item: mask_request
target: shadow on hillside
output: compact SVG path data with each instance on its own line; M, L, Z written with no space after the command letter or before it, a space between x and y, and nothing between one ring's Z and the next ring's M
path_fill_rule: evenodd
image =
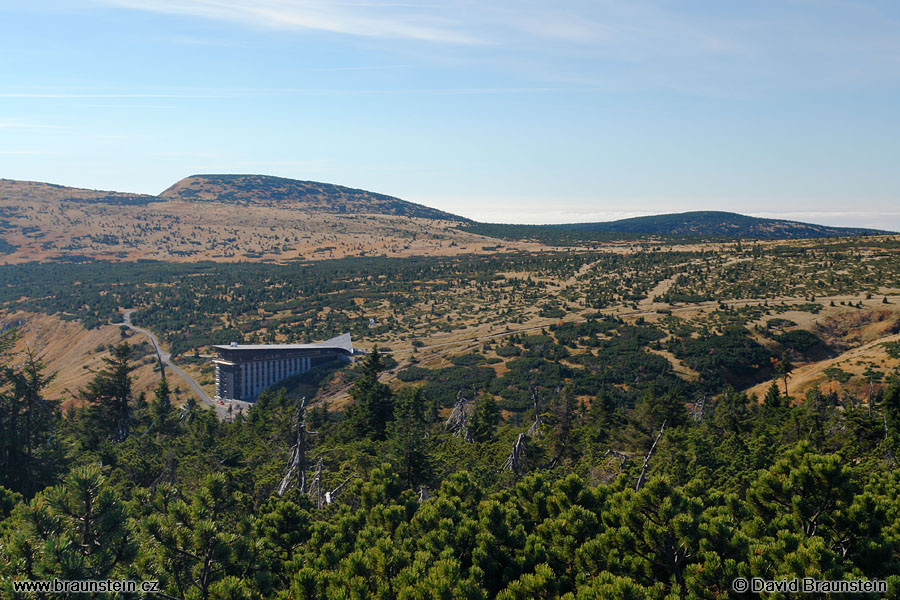
M305 397L310 401L316 397L320 391L333 381L338 374L353 365L350 363L337 359L321 365L305 373L291 377L271 387L275 390L284 389L287 397L291 399L298 399Z

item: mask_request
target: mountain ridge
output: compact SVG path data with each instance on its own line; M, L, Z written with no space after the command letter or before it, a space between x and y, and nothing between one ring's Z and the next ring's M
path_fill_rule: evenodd
M667 213L622 219L604 222L563 224L559 227L575 230L592 230L613 233L619 232L666 235L703 235L721 237L733 237L736 230L748 231L754 234L746 237L776 238L781 236L765 235L779 231L790 233L792 237L825 237L837 235L870 235L889 234L894 232L867 228L829 226L792 220L757 217L726 211L688 211L677 213ZM813 234L820 233L828 235L797 235L805 233ZM701 227L706 227L705 232L697 231Z
M0 180L0 264L28 262L98 260L120 261L151 260L190 262L207 260L219 262L324 260L352 256L407 257L492 252L497 246L483 249L483 237L455 229L473 222L455 215L381 194L336 185L255 175L203 175L184 178L156 196L82 189L31 181ZM508 243L508 247L533 247L532 243Z
M829 226L790 220L755 217L727 211L690 211L684 212L634 217L612 221L541 225L494 224L480 223L461 227L466 231L499 238L520 240L535 239L550 243L569 244L584 241L609 241L618 237L633 238L645 236L718 239L804 239L826 237L843 237L881 235L889 235L897 232L869 228Z
M82 188L38 181L20 180L0 178L0 201L17 200L27 201L36 199L64 202L103 204L116 205L139 205L159 201L157 195Z
M455 221L471 223L470 219L384 194L328 183L300 180L274 176L250 174L195 174L180 180L159 194L159 199L200 202L227 202L242 205L273 206L284 206L293 202L307 209L345 214L366 213Z
M216 203L241 208L291 210L348 216L359 215L378 215L426 219L445 222L465 232L496 238L515 240L535 240L550 244L568 244L583 241L604 241L651 236L697 238L756 239L791 239L890 234L894 232L869 228L829 226L790 220L755 217L727 211L692 211L635 217L611 221L542 225L527 225L480 223L465 217L384 194L334 184L255 174L194 174L179 180L157 195L85 189L40 182L0 179L0 204L42 201L115 206L148 206L163 202ZM10 230L10 225L3 220L0 229Z

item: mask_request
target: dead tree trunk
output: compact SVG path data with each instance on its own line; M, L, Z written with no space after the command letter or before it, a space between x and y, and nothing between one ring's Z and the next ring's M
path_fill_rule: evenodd
M535 413L535 420L525 432L519 434L510 454L502 466L500 470L512 470L515 475L518 476L523 465L524 459L525 444L528 438L536 437L540 438L541 434L542 419L540 415L539 398L533 387L529 385Z
M603 456L609 456L611 455L616 458L620 460L620 467L624 465L628 460L628 456L621 452L611 449L607 449Z
M540 398L532 385L529 385L529 388L533 404L534 416L534 421L525 434L529 437L537 436L540 440L541 428L543 421L541 417L540 406Z
M354 473L335 488L332 490L325 493L325 503L328 504L333 503L335 494L343 488L348 483L358 475Z
M510 454L502 466L502 470L511 470L514 474L518 476L522 460L522 456L524 448L524 443L528 433L520 433L514 445Z
M636 484L635 491L639 491L643 487L645 480L646 472L648 468L649 462L655 450L655 449L663 434L666 423L666 421L664 421L661 426L659 433L645 457L639 477Z
M323 495L321 489L321 474L323 466L323 460L321 456L318 458L316 471L313 476L309 486L306 492L307 495L315 499L317 508L321 509L323 505Z
M474 441L468 426L468 419L467 400L463 397L462 389L457 394L455 405L453 410L445 423L445 429L454 433L457 437L461 437L465 442L470 443Z
M307 492L306 478L307 464L306 454L308 442L307 436L317 433L305 430L305 415L306 397L301 400L295 418L296 443L292 446L290 456L286 468L286 473L278 489L277 495L281 496L295 484L302 494Z
M693 416L696 421L701 423L704 421L707 398L705 393L701 395L701 396L696 404Z

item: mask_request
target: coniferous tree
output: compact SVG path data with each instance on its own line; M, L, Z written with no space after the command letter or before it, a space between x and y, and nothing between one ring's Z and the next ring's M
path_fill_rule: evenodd
M894 377L890 381L886 388L882 392L881 402L885 432L885 436L896 440L900 440L900 378Z
M45 365L31 353L27 351L24 364L19 367L12 367L4 362L0 364L0 485L22 493L29 497L50 483L62 465L63 453L55 430L59 417L58 403L44 399L42 391L54 376L45 376ZM9 343L14 339L13 334L6 334L0 344L0 357L4 342Z
M265 565L275 582L276 587L283 589L288 586L292 572L290 565L291 561L311 535L311 516L307 508L310 502L296 490L292 490L283 497L271 499L260 508L259 517L254 523L254 533L261 541L263 555L261 563Z
M780 390L775 381L773 380L764 397L764 402L765 406L775 408L782 406L782 398Z
M221 473L215 473L206 477L197 491L184 499L171 487L160 488L152 499L152 512L141 520L141 529L145 541L143 558L138 567L148 579L159 579L162 591L180 598L249 597L249 591L243 580L260 567L249 535L253 526L252 519L246 515L243 498L233 490Z
M132 397L131 358L132 348L126 341L111 348L111 356L103 359L106 366L100 370L80 393L87 404L84 417L86 421L85 426L91 430L84 432L87 438L94 443L107 439L117 442L124 440L130 435L134 420L132 415L131 404Z
M393 419L393 394L388 385L378 381L379 374L383 369L381 354L376 346L363 362L361 366L361 373L351 388L349 393L355 404L347 409L345 419L344 436L353 439L370 438L380 440L385 438L387 423Z
M408 486L414 487L425 479L427 472L428 462L425 445L426 424L424 414L424 398L421 388L405 388L397 396L394 403L394 419L388 425L389 439L392 447L400 462L401 472Z
M788 386L788 380L794 368L794 366L787 351L786 351L778 358L772 358L772 360L776 374L784 381L784 394L787 399L789 397Z
M574 451L572 440L576 417L576 403L573 390L567 385L561 392L559 400L551 407L549 421L552 428L550 434L550 440L554 460L570 458Z
M491 395L486 394L479 397L475 400L471 415L469 419L468 427L474 441L479 442L489 442L495 440L497 428L500 420L500 413L498 405Z
M318 430L324 426L328 421L328 410L327 403L320 402L308 409L306 413L307 425L312 430Z
M63 484L44 490L27 505L23 505L13 514L10 526L0 544L8 558L0 563L0 567L7 577L35 579L102 579L133 574L132 565L138 548L128 524L125 507L107 484L98 467L90 466L73 469Z
M171 393L165 373L163 371L161 378L154 391L154 397L151 403L150 410L155 430L161 432L167 432L169 428L173 410L171 399Z
M437 422L440 418L439 409L440 411L440 404L439 400L435 397L430 400L427 404L427 408L425 417L427 423L431 424Z
M605 568L634 578L647 584L659 581L684 584L686 567L695 561L701 548L703 509L700 499L689 495L685 490L673 487L664 480L653 478L638 492L626 489L612 496L602 520L610 527L598 537L598 549L605 547L617 551L608 553Z
M839 566L843 561L849 567L853 561L877 563L879 553L883 564L888 541L883 534L884 515L877 499L861 489L850 468L835 454L820 454L805 441L798 444L756 479L747 492L747 504L752 517L745 519L745 528L752 537L764 543L769 542L772 553L769 560L782 570L779 575L835 577L844 570ZM802 558L801 562L784 553L793 548ZM786 569L781 565L792 565Z
M749 426L751 415L746 394L735 392L732 388L727 388L714 406L712 418L712 424L716 427L728 432L737 434L746 431Z

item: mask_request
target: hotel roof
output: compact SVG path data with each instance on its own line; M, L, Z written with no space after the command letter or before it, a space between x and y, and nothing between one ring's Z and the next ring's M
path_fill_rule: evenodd
M353 351L350 333L346 333L336 337L320 343L310 344L241 344L233 343L226 345L214 345L213 348L224 350L294 350L311 349L332 348L344 350L351 354Z

